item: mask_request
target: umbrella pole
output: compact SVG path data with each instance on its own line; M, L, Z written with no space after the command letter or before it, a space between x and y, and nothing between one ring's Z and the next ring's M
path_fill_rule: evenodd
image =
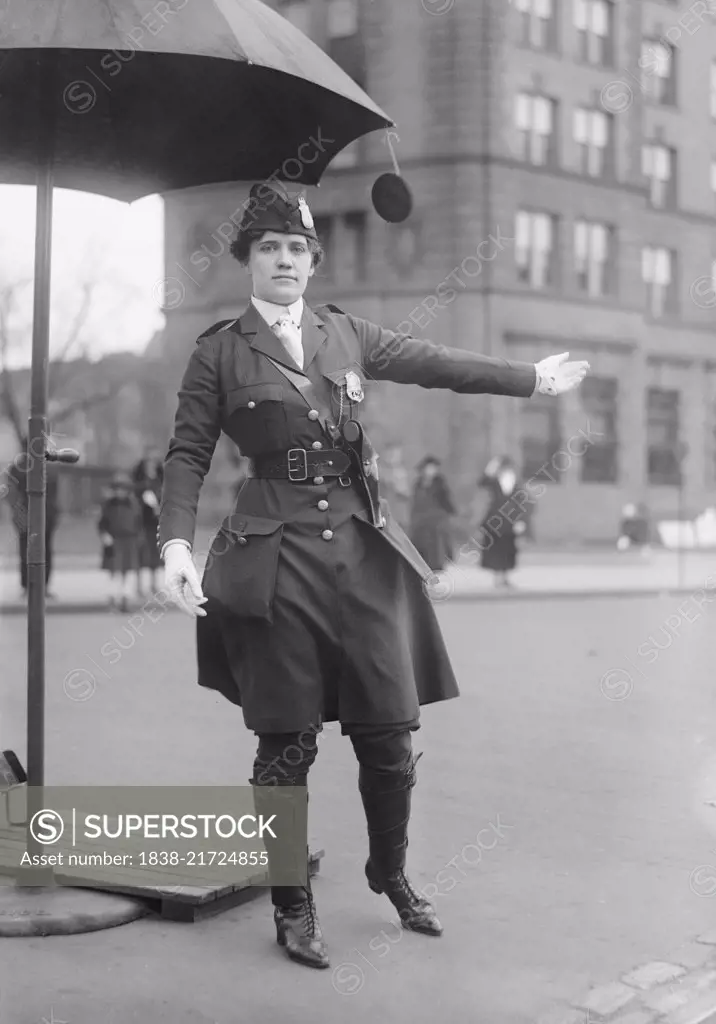
M29 500L28 549L28 673L27 702L27 773L29 787L42 787L44 783L45 699L45 578L46 558L45 535L46 509L46 470L48 379L53 188L52 167L48 166L39 171L37 188L31 393L28 439L28 496Z
M36 842L29 826L35 812L43 808L45 733L45 579L46 461L75 462L78 456L72 449L47 452L47 421L53 184L52 162L47 159L38 170L31 387L31 405L26 466L28 499L28 632L27 725L27 824L24 847L31 856L49 852L48 848ZM0 937L72 934L109 928L135 920L147 912L146 904L139 899L80 888L67 888L56 883L52 868L21 866L13 872L15 884L0 884ZM0 829L4 830L7 824L0 820Z

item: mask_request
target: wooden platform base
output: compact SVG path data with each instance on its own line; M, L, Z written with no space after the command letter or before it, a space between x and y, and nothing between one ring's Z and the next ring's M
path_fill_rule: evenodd
M102 891L119 893L140 898L145 901L151 911L161 916L163 919L186 923L192 923L212 917L257 898L269 888L264 885L247 884L239 886L198 887L194 888L184 887L178 891L161 889L161 887L135 885L101 886ZM309 874L312 878L319 872L321 860L325 854L324 849L309 853ZM77 881L72 880L72 885L78 885ZM56 879L60 882L59 874Z

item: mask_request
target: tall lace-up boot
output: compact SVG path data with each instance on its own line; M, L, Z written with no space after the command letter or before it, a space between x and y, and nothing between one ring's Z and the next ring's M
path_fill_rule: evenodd
M408 824L410 816L411 792L415 784L418 757L412 757L408 768L402 772L380 772L360 766L359 787L367 821L369 841L369 858L364 869L371 890L387 896L398 912L404 928L432 936L440 936L443 930L432 905L416 891L405 874L406 854L408 843Z
M309 852L306 848L307 886L272 886L271 891L277 942L284 948L289 958L306 966L320 969L329 968L330 962L317 914L311 886L309 870ZM275 793L278 786L306 786L306 776L293 779L282 779L275 784L260 784L254 779L250 780L254 788L254 800L257 815L275 812ZM264 834L264 840L269 862L269 870L279 862L277 845L280 841Z

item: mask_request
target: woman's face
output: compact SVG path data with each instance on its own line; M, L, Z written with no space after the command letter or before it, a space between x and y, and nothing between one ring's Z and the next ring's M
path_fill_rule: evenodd
M259 240L252 242L249 256L248 271L252 279L254 295L258 298L281 305L287 306L298 300L304 293L308 280L313 274L312 256L307 240L304 236L267 231Z
M423 477L426 482L429 483L434 479L438 471L438 466L434 463L428 463L423 469Z

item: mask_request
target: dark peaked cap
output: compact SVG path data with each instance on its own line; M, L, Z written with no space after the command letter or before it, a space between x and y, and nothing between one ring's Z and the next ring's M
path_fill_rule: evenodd
M289 234L299 234L308 238L317 239L314 222L305 199L302 195L293 197L276 185L263 183L252 186L239 229L240 232L257 232L272 231Z

